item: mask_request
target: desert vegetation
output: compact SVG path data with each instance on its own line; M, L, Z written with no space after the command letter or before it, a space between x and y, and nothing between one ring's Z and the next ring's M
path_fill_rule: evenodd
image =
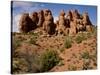
M64 43L65 47L66 48L70 48L72 45L72 41L71 37L67 37L65 40L65 45Z

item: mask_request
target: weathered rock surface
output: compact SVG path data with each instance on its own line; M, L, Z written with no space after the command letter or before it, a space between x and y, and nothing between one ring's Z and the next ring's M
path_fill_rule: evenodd
M19 31L21 32L25 32L25 33L30 31L33 25L32 19L30 18L28 13L23 13L20 19L19 24Z
M44 18L43 29L47 32L45 33L52 34L55 32L54 20L51 12L49 9L45 9L47 10L44 10Z
M20 19L19 24L19 28L20 32L24 32L26 33L33 30L34 31L35 29L40 30L36 28L40 28L41 31L44 31L42 32L50 35L55 34L60 34L69 35L67 34L71 35L74 35L81 31L84 32L84 31L91 32L92 30L92 26L93 28L92 22L90 20L89 16L87 12L85 12L81 15L78 10L74 9L76 10L71 10L67 11L67 12L66 14L64 10L61 10L58 17L58 19L54 24L54 18L51 11L52 10L46 9L42 10L38 11L40 12L34 12L30 14L30 17L28 13L23 13L21 18Z
M65 18L65 14L64 10L61 10L59 17L58 26L58 31L57 29L58 33L58 34L65 33L65 29L67 29L65 27L66 23Z
M42 10L38 12L38 20L39 18L37 26L42 27L43 26L44 18L44 14L43 10Z

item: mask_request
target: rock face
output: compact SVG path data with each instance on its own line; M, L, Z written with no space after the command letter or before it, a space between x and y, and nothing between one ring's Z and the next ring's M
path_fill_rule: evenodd
M76 10L71 10L72 12L73 21L75 19L80 19L80 15L78 11L79 10L74 9Z
M65 14L64 10L61 10L59 17L58 26L58 30L57 28L58 34L65 33L65 27L66 23L65 18Z
M76 20L70 22L70 27L69 34L71 35L75 35L77 32L77 24Z
M73 18L72 13L70 10L66 13L66 18L70 21L72 21L72 16Z
M45 9L47 10L44 10L44 18L43 29L47 32L45 33L52 34L55 32L54 20L51 12L49 9Z
M82 17L83 15L83 24L86 25L92 25L91 21L90 20L87 12L83 13Z
M31 31L32 30L33 30L37 28L38 18L38 13L36 12L32 12L34 13L31 13L30 17L33 23Z
M19 24L19 28L20 32L25 32L26 33L30 31L31 31L31 27L33 26L33 22L32 22L31 18L30 18L28 13L23 13L20 19Z
M38 20L39 18L37 26L40 27L42 27L44 20L44 14L43 10L42 10L38 12Z
M46 33L47 34L52 35L56 33L57 34L72 35L74 35L78 33L79 32L85 32L83 31L91 32L92 30L92 26L93 26L91 21L90 20L89 16L87 12L85 12L81 15L78 11L79 10L74 9L76 10L70 10L66 13L65 14L64 10L61 10L58 17L58 19L54 24L54 20L51 10L47 9L43 9L45 10L41 10L38 12L34 12L30 14L30 15L29 17L29 13L23 13L21 18L20 19L19 24L19 28L20 32L24 32L26 33L30 31L34 30L40 27L41 27L42 31Z

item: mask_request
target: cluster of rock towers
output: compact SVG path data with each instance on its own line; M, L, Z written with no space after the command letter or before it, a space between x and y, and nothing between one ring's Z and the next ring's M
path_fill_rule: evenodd
M64 10L61 10L59 14L58 19L55 23L54 20L54 18L51 11L52 10L46 9L42 10L38 11L40 12L34 12L30 14L28 13L23 13L20 19L19 24L19 28L20 32L24 32L25 33L36 30L38 28L39 28L45 32L46 33L50 35L56 34L60 34L69 35L67 34L73 35L77 34L79 32L85 32L83 31L91 32L92 30L93 25L92 24L89 18L88 12L85 12L82 14L79 13L78 10L74 9L76 10L70 10L66 13L65 14Z

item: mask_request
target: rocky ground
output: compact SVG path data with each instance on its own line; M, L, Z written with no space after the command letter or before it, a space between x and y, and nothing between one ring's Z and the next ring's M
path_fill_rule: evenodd
M97 39L96 30L93 31L95 32L80 32L77 34L73 36L63 35L62 34L58 35L54 35L50 36L48 35L44 35L38 32L37 33L33 32L23 33L12 33L12 72L15 73L31 73L48 72L53 72L70 71L81 70L96 69L97 67Z

